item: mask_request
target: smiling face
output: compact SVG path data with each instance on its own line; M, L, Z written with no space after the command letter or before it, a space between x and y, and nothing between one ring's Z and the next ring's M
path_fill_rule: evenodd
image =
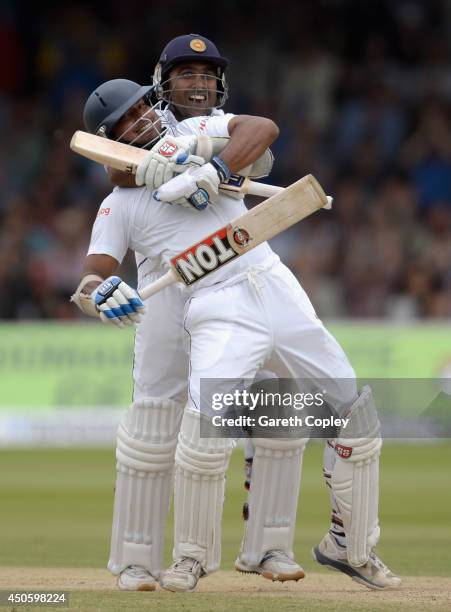
M217 68L211 64L200 62L186 62L177 65L171 69L168 79L163 83L164 99L170 103L171 108L178 119L200 116L210 114L217 104L218 96L221 92L221 86L220 79L217 75Z
M138 146L144 146L149 145L154 141L162 136L162 129L161 120L154 108L149 106L142 98L130 108L120 119L115 126L113 132L113 138L117 140Z

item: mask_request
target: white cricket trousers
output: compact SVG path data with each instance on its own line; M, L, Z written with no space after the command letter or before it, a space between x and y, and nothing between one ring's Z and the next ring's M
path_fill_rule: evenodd
M262 368L273 371L279 378L312 379L327 379L329 398L338 414L343 414L357 397L357 390L354 371L341 347L318 318L308 297L297 280L287 267L276 257L272 256L261 265L249 268L247 272L228 282L218 284L218 289L200 290L187 301L184 322L185 331L188 335L190 362L189 403L199 410L200 382L201 378L234 379L253 379L258 370Z

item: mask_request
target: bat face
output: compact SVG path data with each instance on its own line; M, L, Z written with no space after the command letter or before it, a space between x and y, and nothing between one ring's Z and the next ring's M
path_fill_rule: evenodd
M146 299L173 282L182 281L187 285L191 285L202 278L279 233L327 204L327 197L320 185L312 175L307 175L281 192L271 197L195 244L171 259L171 268L165 275L140 290L141 299Z
M275 235L324 205L327 199L322 189L314 177L308 175L279 194L267 200L174 257L171 262L173 268L186 285L190 285L261 243L271 238Z
M237 257L251 248L252 237L246 229L228 224L180 254L171 259L171 263L186 285L190 285L210 273L215 271L228 262Z

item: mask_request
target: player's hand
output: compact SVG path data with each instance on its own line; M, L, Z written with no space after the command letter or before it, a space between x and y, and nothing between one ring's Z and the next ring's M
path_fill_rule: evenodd
M193 207L199 210L205 209L210 202L214 204L218 202L218 190L220 182L217 170L210 162L200 167L196 168L191 168L160 187L153 195L157 200L188 207Z
M91 294L91 298L100 314L101 322L117 325L118 327L131 326L138 324L145 309L145 307L137 292L127 284L118 276L110 276L97 287Z
M206 162L202 157L193 154L197 146L197 141L195 137L191 136L183 136L181 137L165 137L155 144L137 168L135 182L137 186L145 186L152 191L159 188L163 184L172 179L175 175L183 172L191 167L198 167Z

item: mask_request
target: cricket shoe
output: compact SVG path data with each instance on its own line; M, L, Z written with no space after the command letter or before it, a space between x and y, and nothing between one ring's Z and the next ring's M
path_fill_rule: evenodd
M182 557L174 562L170 569L160 575L160 586L167 590L175 592L181 592L192 591L196 587L198 580L206 574L201 565L197 560L189 557Z
M337 544L334 538L328 533L317 546L312 549L313 558L319 563L342 572L349 576L355 581L371 589L376 589L380 590L390 588L397 588L401 583L401 579L393 573L390 570L373 551L370 555L366 564L358 567L350 565L345 548Z
M297 581L305 577L304 569L296 563L287 553L281 550L270 550L263 557L259 565L250 565L239 558L235 561L235 568L238 572L258 574L269 580L282 582L292 580Z
M157 584L157 582L150 572L142 567L137 565L131 565L123 570L120 574L117 582L119 589L133 591L155 591Z

